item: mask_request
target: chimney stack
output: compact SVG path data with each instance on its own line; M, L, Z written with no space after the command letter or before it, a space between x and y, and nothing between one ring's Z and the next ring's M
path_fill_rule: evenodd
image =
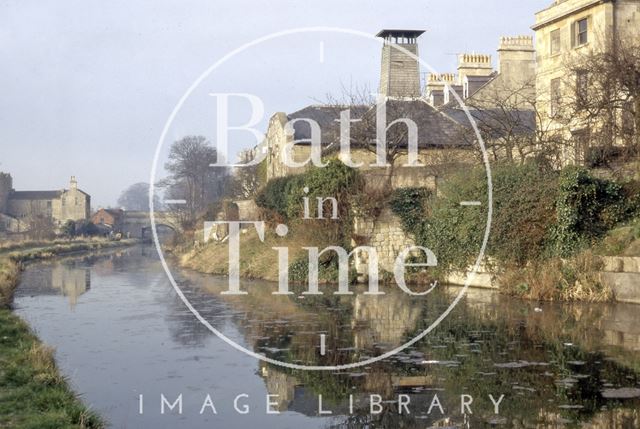
M451 87L455 85L456 76L452 73L437 74L431 73L428 76L426 87L426 95L431 105L437 107L445 104L445 93L447 85Z
M491 55L470 53L472 54L467 53L458 55L458 71L459 85L463 85L466 77L489 77L493 72L492 60Z
M520 81L524 82L529 81L533 82L535 78L535 69L536 65L535 50L532 36L516 36L514 37L501 37L500 44L498 49L499 57L499 72L507 79L513 81Z
M70 189L73 190L77 190L77 181L75 176L71 176L70 183Z
M420 66L419 68L417 38L425 32L421 30L390 30L386 29L379 32L376 36L385 39L382 50L381 71L379 93L383 96L391 98L417 98L421 96L420 77Z

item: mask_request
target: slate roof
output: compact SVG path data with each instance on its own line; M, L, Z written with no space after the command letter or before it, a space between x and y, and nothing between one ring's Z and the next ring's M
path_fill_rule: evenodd
M469 94L465 100L464 93L464 89L463 85L450 85L451 90L457 93L460 98L464 101L471 99L482 90L494 82L499 75L499 73L495 71L488 76L467 76ZM457 98L450 94L449 98L449 102L443 105L439 106L439 109L443 111L448 108L453 108L460 107ZM447 90L445 89L443 93Z
M464 130L464 125L420 99L421 100L387 100L387 125L398 119L403 118L414 120L418 128L418 146L424 148L428 147L463 146L469 144L460 138ZM340 111L350 107L321 106L309 106L287 116L289 120L303 118L312 119L318 123L322 131L322 144L325 146L338 141L339 137L339 120ZM375 106L351 106L351 120L363 118L367 115L376 115ZM310 138L310 125L305 122L297 122L294 126L294 138L298 140ZM309 143L299 143L303 145ZM371 123L374 123L373 117Z
M322 132L322 144L327 145L333 142L339 134L335 134L339 131L339 122L335 122L340 119L340 112L347 109L351 109L351 119L359 119L370 108L367 106L334 106L312 105L288 115L287 118L290 121L294 119L309 119L318 123ZM311 127L308 122L300 121L294 124L294 140L310 139L311 133Z
M96 212L96 214L101 211L103 211L113 216L121 216L125 213L124 212L122 209L102 208Z
M490 76L467 76L467 78L469 89L469 97L473 97L474 94L479 91L498 76L497 72L493 72Z
M493 137L501 137L502 132L512 131L516 134L528 134L535 132L536 124L536 117L534 111L525 109L505 111L497 108L495 109L469 109L470 115L475 119L476 123L481 130L488 129L492 131ZM471 128L471 124L465 111L459 108L446 108L442 111L466 128ZM512 128L511 130L507 130L507 127Z
M51 200L55 199L60 198L63 193L69 190L63 189L64 190L46 191L12 191L8 199L19 200ZM79 189L77 190L88 198L89 194Z
M9 199L18 200L51 200L56 199L60 197L63 191L13 191L10 195Z
M426 100L419 99L407 101L401 100L391 100L387 101L387 125L398 119L403 118L410 119L415 122L418 128L418 146L422 148L433 147L449 147L466 146L470 144L460 138L464 130L464 126L436 108L428 104ZM371 113L375 114L375 110Z

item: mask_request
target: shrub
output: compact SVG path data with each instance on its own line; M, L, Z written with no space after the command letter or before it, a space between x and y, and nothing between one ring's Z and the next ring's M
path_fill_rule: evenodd
M313 218L317 212L315 206L316 198L320 197L324 198L333 197L338 201L339 215L344 222L349 214L349 209L351 201L351 196L359 192L361 183L356 170L346 166L338 160L334 159L329 161L326 167L321 168L315 167L302 174L273 179L261 190L256 199L256 204L265 209L272 210L285 219L294 219L303 215L303 198L308 197L310 204L310 209ZM330 215L331 208L324 211ZM304 187L308 188L308 193L304 192Z
M274 211L283 217L286 217L287 213L288 199L288 189L290 188L290 184L299 180L299 176L288 176L270 180L267 184L258 194L256 198L256 204L262 208Z
M326 167L320 168L313 168L300 176L300 181L288 189L288 194L287 214L289 218L299 217L303 215L303 199L305 196L309 198L312 213L315 214L314 209L317 198L321 198L334 197L338 202L339 214L343 215L347 215L351 200L351 196L361 190L359 176L356 170L345 165L337 159L334 159L329 161ZM332 213L329 206L329 210L325 210L325 213ZM303 192L306 186L308 189L308 193Z
M61 230L61 234L66 237L70 238L75 236L76 234L76 225L75 221L71 220L69 220L62 226Z
M620 159L624 154L624 148L617 146L595 146L588 149L586 153L586 164L591 168L606 167L613 161Z
M570 255L583 247L592 243L595 239L600 238L609 230L617 224L629 218L633 211L633 203L626 197L622 186L615 182L597 178L591 175L584 167L568 167L561 172L558 190L558 198L556 203L557 223L554 229L554 236L556 253L562 256Z
M98 227L90 221L83 221L80 223L76 224L76 234L80 235L93 236L100 234L100 231Z
M475 260L481 248L487 221L488 190L485 170L459 172L443 184L437 197L430 196L426 190L409 189L396 192L392 200L392 208L401 219L405 230L414 234L418 243L433 250L438 258L440 270L462 270ZM554 216L555 191L557 179L554 173L541 169L539 165L534 163L525 165L497 165L492 170L493 204L492 228L486 254L501 262L520 265L544 255ZM481 207L460 206L461 201L482 201ZM421 201L425 201L427 208L423 208Z
M554 171L541 168L534 163L519 166L515 165L507 165L493 169L494 199L494 209L492 227L488 250L489 254L496 259L510 264L523 265L532 260L536 260L546 256L548 252L548 244L555 218L555 202L557 194L557 175Z
M423 233L422 229L425 224L426 208L426 203L431 195L431 191L425 188L402 188L394 191L391 198L390 205L391 209L401 220L404 230L411 233L415 236L421 236Z
M603 235L613 227L638 213L638 186L634 181L624 185L594 177L584 168L568 167L559 174L535 162L522 165L506 164L492 167L493 199L492 227L485 255L502 266L522 267L533 261L545 260L554 256L569 256ZM484 169L456 173L443 184L437 197L426 197L423 191L409 189L396 192L391 203L394 212L399 215L406 231L414 234L419 244L429 248L437 255L440 271L463 270L473 262L480 251L487 220L487 182ZM482 201L481 207L460 206L460 201ZM420 202L427 200L427 210L423 209Z

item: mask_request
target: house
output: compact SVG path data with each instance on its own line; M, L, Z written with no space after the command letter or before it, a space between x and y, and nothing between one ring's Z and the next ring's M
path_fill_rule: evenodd
M122 223L124 219L124 210L120 209L108 209L102 208L92 215L90 220L93 224L98 226L101 225L109 227L112 230L120 230L122 227Z
M3 172L0 176L0 213L12 219L10 222L11 226L5 230L12 232L24 232L23 228L32 229L36 224L56 229L60 227L69 220L78 221L89 219L90 209L90 195L79 189L75 176L71 177L69 189L42 191L18 191L14 190L11 176ZM21 231L14 231L17 227Z
M350 159L354 164L362 164L359 170L365 177L368 186L381 185L385 180L389 180L393 188L421 186L435 187L444 164L454 164L472 162L471 144L462 138L467 127L430 104L421 96L420 67L417 57L418 51L417 38L424 32L417 30L382 30L376 35L383 39L379 90L385 112L385 116L376 116L378 109L382 106L379 102L348 105L309 105L293 113L277 112L270 119L264 143L252 153L266 152L266 164L267 180L303 172L311 163L302 166L292 166L293 162L302 164L312 156L312 137L316 137L320 142L323 154L337 154L344 162L348 161L343 153L339 154L341 134L340 125L341 112L349 110L349 120L359 122L352 129L361 129L360 142L355 143L352 132ZM377 119L385 119L387 130L387 147L393 147L394 168L376 165L375 147L376 135L362 136L376 130ZM408 161L410 143L404 120L411 120L416 126L418 162L428 168L408 167ZM406 135L403 139L390 143L393 133ZM284 148L291 148L291 160L285 160Z
M595 52L615 52L620 41L636 43L640 34L640 0L555 0L549 7L537 13L533 27L536 35L537 69L536 78L537 98L540 114L538 129L555 131L572 143L565 148L563 156L565 163L583 163L593 141L593 135L601 125L597 119L589 123L577 114L568 119L563 117L561 110L563 105L576 102L581 94L588 94L593 91L588 70L573 69L568 66ZM613 138L612 141L619 145L623 143ZM601 112L597 115L601 118L607 115ZM622 115L614 113L621 122ZM637 129L631 133L638 133Z

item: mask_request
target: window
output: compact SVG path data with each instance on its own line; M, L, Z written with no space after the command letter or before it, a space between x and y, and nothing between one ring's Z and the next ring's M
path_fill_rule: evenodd
M551 79L550 90L550 112L551 116L555 116L558 112L560 106L561 96L560 92L561 82L559 78Z
M576 24L576 37L575 41L577 47L588 43L588 18L580 19Z
M560 29L555 29L557 30L553 30L550 34L550 43L551 55L555 55L559 53L560 53L561 46Z
M635 119L636 115L634 105L634 100L632 99L624 103L622 114L622 132L625 139L631 141L635 135Z
M589 76L587 70L581 70L577 72L576 79L576 100L579 107L587 105L588 98Z
M579 165L584 165L587 160L587 154L589 150L589 129L582 129L584 130L574 131L573 133L574 151L575 163Z

